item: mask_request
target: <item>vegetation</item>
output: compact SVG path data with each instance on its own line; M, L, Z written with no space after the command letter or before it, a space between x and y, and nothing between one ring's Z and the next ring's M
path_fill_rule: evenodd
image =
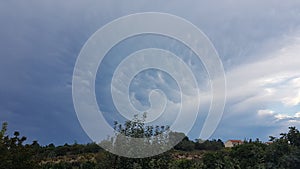
M36 140L31 144L23 144L27 137L21 137L19 132L14 132L13 136L7 135L7 123L3 123L0 133L0 169L34 169L38 168L45 169L122 169L161 169L183 169L241 169L296 169L300 168L300 135L299 130L294 127L290 127L288 133L282 133L279 138L270 137L271 144L268 145L258 140L254 141L250 140L232 148L224 148L224 143L220 140L193 141L186 137L172 149L162 154L153 157L143 158L128 158L115 155L108 152L99 147L96 143L91 143L83 145L75 143L71 145L55 146L53 143L42 147ZM115 123L116 131L129 133L137 137L152 136L166 131L168 127L157 126L153 127L149 126L144 126L141 121L129 121L122 125Z
M254 142L250 141L240 145L234 147L230 149L223 149L219 151L211 152L204 154L203 160L204 168L227 168L256 169L300 169L300 134L298 130L294 127L289 127L288 133L282 133L280 138L270 137L271 144L268 145L257 140Z

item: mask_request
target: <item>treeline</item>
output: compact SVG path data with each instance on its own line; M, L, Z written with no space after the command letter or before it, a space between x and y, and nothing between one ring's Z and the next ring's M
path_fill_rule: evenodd
M251 169L255 168L260 169L300 169L300 132L294 127L290 127L288 133L282 133L280 138L270 137L272 144L268 145L259 141L246 141L242 144L231 148L224 148L224 143L220 140L193 141L186 137L171 150L157 156L145 158L126 158L112 154L104 150L95 143L85 144L66 144L61 146L57 146L50 144L46 146L41 146L36 140L31 144L23 144L27 137L21 136L19 132L14 132L14 136L10 136L6 133L7 129L7 123L3 123L0 135L0 169L84 169L155 169L198 169L247 169ZM141 130L130 130L136 132L141 132ZM127 123L127 126L133 125Z
M175 150L187 151L202 150L208 150L213 151L220 150L224 148L224 144L221 139L216 140L216 139L211 140L207 140L203 141L201 140L197 140L193 141L188 139L190 138L187 137L183 137L185 138L174 147Z
M91 169L98 168L96 169L109 168L151 168L181 168L192 164L189 159L176 159L173 154L177 151L177 153L181 151L206 150L215 150L224 148L221 140L206 141L202 143L194 142L185 137L174 149L160 155L148 158L134 159L122 157L112 154L104 150L95 143L83 144L79 144L75 143L71 145L67 144L60 146L56 146L52 143L43 147L37 141L33 141L32 144L23 144L27 137L21 136L19 132L14 132L13 136L10 136L6 133L7 129L7 123L3 123L0 135L0 169L33 169L37 168L48 169ZM132 126L132 122L127 122L124 124L131 127L127 127L127 132L131 129L135 128L135 125L141 125L137 123ZM131 132L132 133L140 133L139 129ZM156 130L156 134L161 133ZM196 166L199 162L193 164Z
M202 160L204 168L223 168L260 169L300 169L300 135L299 131L294 127L289 127L288 133L281 133L279 138L277 138L270 136L270 141L273 141L269 144L262 143L258 139L254 142L250 141L247 141L242 144L229 149L223 149L219 151L211 152L206 153Z

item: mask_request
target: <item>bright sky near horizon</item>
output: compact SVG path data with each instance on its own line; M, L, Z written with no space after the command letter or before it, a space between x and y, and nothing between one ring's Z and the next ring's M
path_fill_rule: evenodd
M155 0L151 1L142 0L120 1L111 0L63 1L36 1L32 0L24 1L9 0L0 2L0 112L0 122L7 121L9 125L9 131L18 130L30 140L38 140L43 144L55 143L56 144L72 143L76 140L79 144L91 141L81 127L75 112L72 99L72 76L75 63L81 49L90 36L100 28L115 19L129 14L145 12L161 12L176 15L190 21L207 35L217 50L224 66L227 82L227 95L226 104L222 119L211 138L231 139L258 138L267 140L268 136L287 131L288 126L300 126L300 1L286 0L288 1L270 0L262 1L254 0L240 1L236 0L212 1L193 0L185 1L175 0L171 2ZM197 90L204 91L208 88L207 75L201 62L194 60L192 54L187 51L177 42L167 38L150 35L146 35L141 37L137 36L120 43L107 54L107 58L117 57L103 61L103 66L98 71L96 82L96 94L98 99L105 100L98 105L102 111L106 112L106 119L115 120L118 116L109 112L116 112L111 100L110 87L111 75L122 58L132 52L145 47L154 46L172 50L183 58L197 76L197 80L201 85ZM138 74L132 82L130 88L130 98L135 107L143 111L149 108L149 92L153 89L159 89L165 93L168 103L173 104L173 109L179 101L178 87L174 80L167 74L161 71L148 70ZM200 115L189 135L192 139L197 138L204 116Z

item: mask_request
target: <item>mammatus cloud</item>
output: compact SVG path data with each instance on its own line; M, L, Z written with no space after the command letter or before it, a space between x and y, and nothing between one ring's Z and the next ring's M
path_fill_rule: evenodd
M260 110L270 110L274 112L273 116L280 114L292 117L299 117L299 82L296 78L299 78L299 44L297 40L299 34L295 33L299 28L300 1L249 1L201 1L196 0L187 2L176 0L171 2L134 0L132 3L109 0L95 1L63 1L59 2L47 1L10 1L0 1L0 19L1 23L0 34L0 78L5 79L0 82L0 120L9 121L12 128L17 129L23 129L28 138L36 138L45 143L53 141L61 144L74 141L75 136L79 140L87 140L76 118L71 99L71 90L70 86L74 64L77 56L81 48L90 35L105 24L121 16L138 12L154 11L171 13L187 19L204 31L212 41L219 53L227 70L228 88L228 100L226 110L220 127L216 137L222 136L243 137L243 133L248 133L255 135L255 124L248 128L242 128L261 118L256 114ZM296 119L282 118L286 125L299 125ZM209 93L204 93L200 99L201 103L210 100ZM271 116L264 116L261 125L269 122ZM272 132L280 126L278 120L274 125ZM264 131L265 127L261 126L260 131ZM236 132L240 127L242 133ZM50 131L46 136L44 131ZM195 100L191 97L190 102Z
M275 131L279 130L281 131L290 125L299 125L299 110L294 112L299 104L299 93L296 91L300 91L300 70L299 66L300 62L298 55L300 52L300 39L299 33L295 32L289 36L284 36L277 40L281 43L286 42L278 48L271 48L262 50L267 52L259 53L260 59L234 67L226 72L227 78L227 104L223 121L224 124L235 121L236 126L252 126L273 127L272 132L265 135L271 135ZM136 81L146 81L150 84L159 84L162 86L173 88L174 90L170 90L165 94L178 93L178 90L171 87L169 83L161 73L157 72L157 75L153 76L148 75ZM185 104L199 100L206 111L211 98L211 94L209 90L204 91L199 89L195 90L199 90L200 98L196 98L191 95L186 95L189 99ZM130 96L132 103L142 109L147 109L147 106L143 105L141 100L136 98L136 94L140 92L144 94L144 99L148 97L149 92L141 92L146 89L140 89L136 88ZM166 96L168 105L173 108L165 112L169 115L164 117L176 115L176 110L181 106ZM172 121L167 118L162 118L160 122L167 122ZM127 69L134 69L134 64L133 67L127 67ZM287 112L280 112L283 108ZM180 80L187 82L184 78ZM119 81L124 81L124 79L119 79ZM176 69L180 72L180 68ZM224 135L227 135L225 130ZM241 134L239 137L243 137Z

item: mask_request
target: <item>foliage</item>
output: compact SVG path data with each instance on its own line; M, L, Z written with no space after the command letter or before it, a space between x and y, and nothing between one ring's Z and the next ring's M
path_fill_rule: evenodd
M0 169L18 169L31 168L35 168L37 167L34 162L32 156L33 158L34 152L34 147L29 145L25 146L24 147L23 143L26 139L26 137L20 137L20 133L16 131L13 137L11 137L6 134L7 130L7 122L3 123L2 128L0 134L0 161L1 161L0 165Z
M203 168L228 168L257 169L300 169L300 152L299 141L300 135L298 130L294 127L290 127L288 133L282 133L280 139L272 136L270 138L272 142L270 145L268 145L257 140L255 142L247 141L243 144L234 147L230 149L225 149L206 153L203 158Z
M267 147L266 152L266 168L281 168L298 169L300 166L300 135L299 130L294 127L289 127L289 132L287 133L280 133L281 137L280 138L270 137L270 138L273 142L274 143Z
M224 148L224 143L220 140L192 141L186 136L181 133L170 132L168 138L179 136L185 138L177 144L174 149L153 157L143 158L128 158L115 155L104 150L95 143L83 144L67 144L60 146L56 146L52 144L44 146L39 145L38 141L33 141L32 144L24 144L26 137L21 137L19 132L15 132L11 138L7 133L7 123L3 123L0 133L0 169L33 169L37 168L48 169L120 169L192 169L283 169L300 169L300 135L299 130L294 127L289 127L289 132L280 134L280 138L270 137L272 144L267 145L258 140L254 141L250 140L232 148ZM137 121L126 122L123 126L115 122L115 126L118 132L126 133L128 135L138 137L149 137L163 133L169 127L155 126L145 126L142 121ZM185 156L178 156L181 152L185 152Z
M177 150L187 151L191 151L195 149L195 144L192 140L191 142L187 136L185 136L182 141L177 144L174 148Z
M215 140L215 139L213 140L207 140L203 141L199 140L196 140L195 147L195 149L200 150L210 150L214 151L223 149L224 148L224 144L221 139Z

